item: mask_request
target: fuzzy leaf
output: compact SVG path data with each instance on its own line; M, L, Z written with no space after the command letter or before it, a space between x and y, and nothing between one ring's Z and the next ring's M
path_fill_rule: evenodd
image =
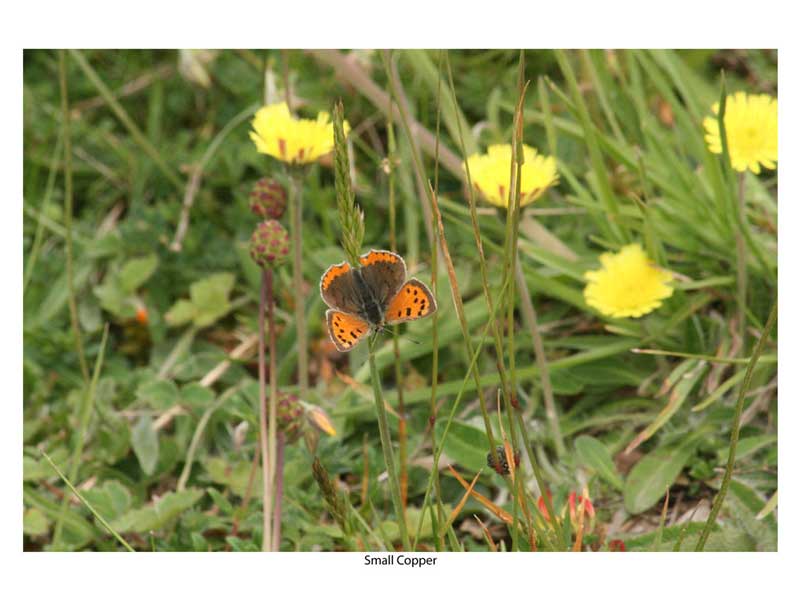
M177 301L169 310L165 315L165 319L168 325L173 326L179 326L187 323L193 320L197 313L197 309L190 301L182 299Z
M153 408L157 410L165 410L173 406L178 402L180 395L176 384L170 380L153 378L145 381L137 387L136 394L137 400L141 401Z
M596 471L598 475L620 491L623 487L623 482L614 464L611 456L608 450L604 444L598 440L590 436L582 435L575 440L575 447L578 461L584 465Z
M148 475L152 475L158 462L159 450L159 444L158 435L154 428L150 417L141 417L131 431L131 443L135 454L143 471Z
M694 452L694 444L686 444L682 446L669 448L660 448L640 459L628 475L624 488L624 503L627 510L634 515L645 511L655 505L664 495L667 489L676 479Z
M475 427L453 421L450 427L444 445L444 453L459 466L475 472L486 466L487 461L488 443L485 432ZM437 434L437 439L441 440L446 424L443 419L436 422Z
M230 273L218 273L190 285L190 292L191 301L197 311L194 317L195 324L199 327L208 326L224 315L230 310L229 295L233 288L235 281L235 276Z
M155 254L151 254L145 257L133 259L126 262L120 270L118 276L119 286L124 293L131 294L149 279L155 271L158 265L158 258Z
M192 507L204 494L203 490L189 489L181 492L170 492L164 496L152 505L130 511L111 523L112 527L120 533L130 532L145 533L151 531L157 531L179 517L181 513Z

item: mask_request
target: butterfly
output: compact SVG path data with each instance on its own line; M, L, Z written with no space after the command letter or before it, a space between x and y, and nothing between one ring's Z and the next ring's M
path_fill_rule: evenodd
M413 278L406 281L406 267L403 258L394 252L382 250L373 250L359 257L360 266L353 268L347 261L330 266L321 277L320 292L323 300L331 308L325 313L329 334L339 352L349 352L372 331L381 331L385 326L419 319L433 314L437 308L436 300L427 286L419 280Z

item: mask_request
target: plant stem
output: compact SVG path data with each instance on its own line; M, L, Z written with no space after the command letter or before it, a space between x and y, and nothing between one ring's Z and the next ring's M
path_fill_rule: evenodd
M704 528L694 551L702 551L722 506L729 486L736 457L741 418L746 392L750 385L754 369L769 337L777 316L777 298L770 312L768 319L748 364L743 382L740 388L735 409L727 464L721 485Z
M438 311L432 315L431 331L432 349L431 372L431 395L429 419L431 447L432 454L436 455L437 447L436 432L435 428L437 416L437 392L439 360L438 325ZM433 194L437 197L439 189L439 154L441 115L442 59L443 51L439 50L437 73L437 111L434 156L434 171ZM437 552L442 550L441 538L438 532L438 524L444 520L444 509L442 505L442 494L438 468L433 468L431 474L433 479L438 513L438 518L434 518L433 510L431 514L432 528ZM436 222L433 218L431 225L433 233L431 241L431 292L437 298L438 288L438 266L439 232ZM424 514L420 518L421 524L424 518ZM415 536L415 546L417 541Z
M69 52L100 94L107 105L128 131L134 140L150 158L166 178L179 190L184 190L184 183L174 169L167 164L156 148L142 132L125 110L112 92L105 84L80 50L70 48Z
M77 414L79 422L77 433L77 441L71 456L68 480L73 481L77 480L82 455L91 418L94 408L96 388L100 373L102 369L110 325L106 324L104 330L99 352L95 362L92 377L87 389L82 394L81 403ZM52 545L58 548L63 530L63 520L65 516L69 500L65 493L54 531Z
M281 531L282 499L283 489L284 460L285 436L283 432L279 431L277 435L276 469L275 472L275 503L273 523L273 533L272 544L273 550L280 551Z
M72 169L72 149L70 131L70 118L68 92L66 76L66 58L64 50L59 50L59 75L62 115L63 138L64 142L64 198L65 208L64 221L66 233L66 270L70 316L80 368L85 383L88 384L90 376L84 352L77 309L77 303L74 282L73 248L72 239L73 190Z
M56 143L50 165L45 191L39 211L39 215L47 214L47 208L49 207L55 186L59 158L62 152L63 131L59 131ZM34 271L44 239L44 235L45 223L43 219L38 219L34 238L29 256L25 266L23 281L23 298L27 289Z
M269 409L268 432L269 468L269 486L275 496L270 500L274 503L281 502L274 493L275 489L276 468L278 456L277 429L278 424L277 415L278 391L278 373L276 347L276 335L274 311L273 274L270 269L266 274L267 312L267 322L269 330L268 344L269 348ZM272 543L271 551L279 551L280 545L278 538L278 544ZM275 503L275 511L279 510Z
M290 215L292 224L293 270L293 282L295 306L295 319L297 346L298 380L301 400L307 401L308 388L308 365L307 336L305 314L304 284L302 271L303 247L302 218L302 176L297 173L290 173L289 198Z
M747 355L746 325L747 321L746 309L747 305L747 257L743 230L747 227L745 199L745 172L738 174L738 186L737 190L738 208L736 233L735 237L737 257L737 295L738 317L738 329L741 342L741 351L743 356Z
M537 315L522 268L521 263L517 262L516 267L516 277L521 302L520 306L523 318L530 331L533 341L536 362L539 372L543 395L546 414L553 438L557 455L561 456L566 452L560 428L560 424L555 402L543 341L539 329Z
M122 537L100 514L78 491L71 482L57 466L49 455L42 450L42 454L58 475L75 495L90 511L97 519L120 543L124 547L130 552L136 552Z
M377 336L372 336L369 341L369 354L370 376L373 387L375 404L378 417L378 421L381 443L389 481L390 493L402 541L402 548L410 548L408 533L403 510L399 483L394 458L385 406L379 374L375 360L375 348Z
M270 455L268 447L267 407L266 386L265 335L265 309L271 294L271 271L265 269L262 273L259 307L259 340L258 357L260 424L260 438L262 461L263 511L263 528L262 551L271 551L271 541L272 537L271 526L272 496L270 470ZM271 372L271 379L275 376Z
M407 468L407 422L403 394L403 377L399 346L399 325L393 325L393 345L395 369L395 386L397 391L399 420L398 427L400 483L402 505L404 510L406 506L408 477ZM396 232L395 179L394 169L396 160L394 131L390 111L390 115L387 121L388 143L388 161L389 233L390 251L397 253Z

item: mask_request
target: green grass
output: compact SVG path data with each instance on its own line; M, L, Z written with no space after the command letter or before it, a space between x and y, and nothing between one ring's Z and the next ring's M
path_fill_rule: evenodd
M777 327L764 332L777 291L777 175L772 170L737 181L723 158L706 150L702 121L723 90L776 93L777 55L759 51L735 53L740 67L722 77L715 64L734 55L715 51L376 51L347 62L335 51L221 51L207 64L209 87L184 78L175 51L27 51L24 56L24 303L23 544L28 550L255 551L262 547L262 475L253 459L259 442L258 370L252 337L257 331L260 275L246 247L256 221L247 208L250 187L266 174L290 184L278 161L257 153L247 134L249 117L264 100L264 67L282 100L288 75L293 109L309 118L341 101L349 124L349 160L330 159L310 167L302 177L302 294L290 263L274 271L277 384L282 390L300 391L296 297L307 328L309 385L303 403L325 410L337 433L329 437L307 420L302 438L285 449L281 550L375 550L399 547L434 550L568 550L575 546L575 526L567 516L550 525L535 507L544 487L548 512L560 516L570 492L587 489L596 511L594 529L582 535L583 549L607 550L609 538L622 538L628 550L775 550L777 517ZM341 355L328 343L317 285L323 270L362 251L395 245L413 274L435 289L439 313ZM599 254L638 241L659 264L678 274L674 295L641 319L606 319L585 304L583 272L597 268ZM516 139L556 156L561 182L531 206L499 215L467 188L462 156ZM513 478L487 468L487 456L506 441L523 456ZM363 233L345 190L351 175L355 202L364 211ZM479 494L467 497L448 465ZM599 535L614 520L623 530Z

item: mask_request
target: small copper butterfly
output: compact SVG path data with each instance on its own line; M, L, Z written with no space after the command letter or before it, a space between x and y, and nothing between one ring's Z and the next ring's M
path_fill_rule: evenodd
M329 334L337 349L342 352L349 351L365 338L370 331L377 331L388 325L416 320L433 314L437 308L436 301L428 287L420 281L413 278L406 281L406 267L403 258L394 252L382 250L373 250L359 257L360 266L353 269L347 261L333 265L326 270L321 279L320 290L322 298L330 308L325 312Z

